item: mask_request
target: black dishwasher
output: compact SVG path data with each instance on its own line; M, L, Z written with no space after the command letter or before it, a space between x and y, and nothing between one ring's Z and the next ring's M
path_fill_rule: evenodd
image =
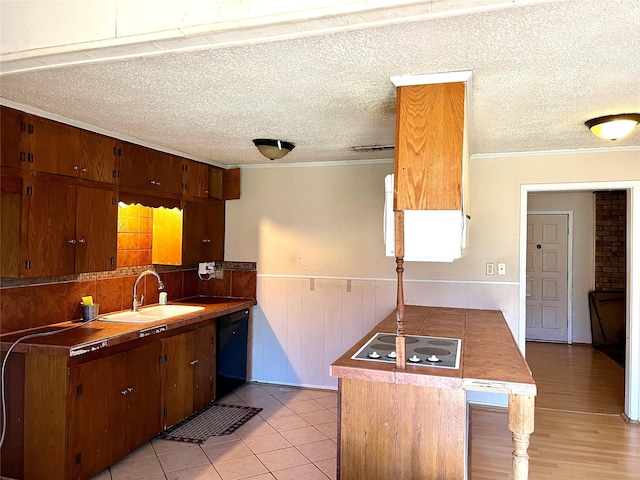
M246 309L217 318L217 340L216 361L217 367L216 390L216 399L220 399L238 387L246 382L247 358L247 344L248 332L249 310Z

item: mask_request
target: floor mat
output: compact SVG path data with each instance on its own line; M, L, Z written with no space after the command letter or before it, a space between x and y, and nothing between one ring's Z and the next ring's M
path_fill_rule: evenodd
M161 433L158 437L163 439L195 443L202 443L212 436L221 436L231 434L242 425L262 410L262 408L257 408L234 405L218 404L212 403L203 409L193 414L189 417Z

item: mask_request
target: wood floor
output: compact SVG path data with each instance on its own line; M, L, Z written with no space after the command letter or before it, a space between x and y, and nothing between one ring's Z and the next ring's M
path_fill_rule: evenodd
M527 342L527 359L538 388L535 415L535 430L531 437L529 479L592 479L623 480L640 478L640 425L626 424L620 415L624 409L624 370L613 361L590 346ZM511 436L508 430L506 411L471 407L471 480L511 479Z

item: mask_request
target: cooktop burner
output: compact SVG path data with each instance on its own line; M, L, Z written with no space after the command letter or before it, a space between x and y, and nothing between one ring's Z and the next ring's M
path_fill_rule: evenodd
M407 364L411 364L455 369L459 368L459 363L461 344L460 339L409 335L405 336ZM351 357L353 359L379 362L396 363L395 343L397 335L386 333L376 333L370 340Z

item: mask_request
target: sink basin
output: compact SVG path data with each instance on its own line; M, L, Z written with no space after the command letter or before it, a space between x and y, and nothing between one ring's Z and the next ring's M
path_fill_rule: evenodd
M101 321L105 321L127 323L145 323L163 320L174 317L204 310L203 306L179 305L158 305L140 308L137 312L131 311L125 311L112 314L104 315L99 318Z

